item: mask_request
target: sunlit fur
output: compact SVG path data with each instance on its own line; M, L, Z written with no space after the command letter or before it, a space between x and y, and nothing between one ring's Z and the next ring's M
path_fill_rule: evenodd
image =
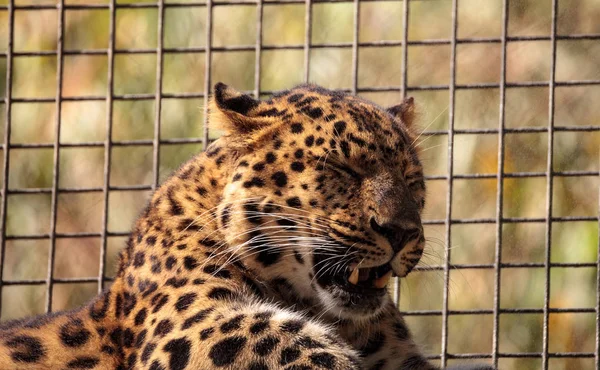
M397 275L405 276L419 260L425 243L420 220L425 190L411 126L413 111L412 99L388 109L349 95L312 86L301 86L261 102L221 84L217 84L210 108L210 123L226 134L180 168L153 195L133 228L126 248L121 253L118 273L109 289L83 307L73 311L0 324L0 370L42 369L261 370L287 369L384 370L435 369L421 354L399 312L391 303L384 289L374 295L369 288L359 294L349 293L346 278L350 264L366 267L390 263Z

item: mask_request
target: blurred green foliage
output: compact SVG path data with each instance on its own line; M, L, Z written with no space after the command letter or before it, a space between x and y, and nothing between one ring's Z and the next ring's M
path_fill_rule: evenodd
M553 223L551 262L597 262L598 222ZM600 85L556 87L554 122L559 126L600 126ZM56 56L18 56L13 59L13 98L54 98L56 91ZM552 216L598 216L599 176L555 177ZM71 97L106 95L108 67L106 55L69 55L64 58L63 95ZM464 269L450 271L449 307L453 310L488 309L493 308L495 271L487 269ZM558 171L599 171L600 131L554 133L554 169ZM596 268L556 268L551 268L551 307L595 308ZM106 105L103 101L62 103L61 143L106 140ZM12 104L11 143L51 143L55 140L56 108L55 103L17 103ZM500 82L501 45L497 43L470 43L457 46L456 73L457 84ZM507 49L507 82L548 81L550 74L552 44L548 41L509 42ZM501 308L542 308L546 275L542 268L503 268L500 275ZM557 42L556 81L600 79L600 42L596 40L561 40ZM57 10L17 10L14 21L14 51L56 51ZM361 47L358 56L358 87L402 86L402 47ZM105 9L65 11L64 49L106 49L109 37L109 12ZM100 232L102 228L102 193L68 193L58 196L57 232ZM494 260L496 224L461 224L452 226L451 262L457 264L491 264ZM499 89L457 89L454 124L456 129L497 128L499 117ZM256 42L256 8L252 6L216 6L213 11L213 47L251 45ZM550 352L594 352L594 313L550 314ZM274 4L264 1L263 45L303 45L305 32L304 4ZM403 2L371 1L360 3L359 41L403 40ZM104 148L63 148L60 152L60 187L99 187L103 186ZM12 235L48 233L50 224L50 194L21 194L8 197L6 233ZM48 240L10 240L6 242L3 280L43 279L47 276ZM449 45L415 45L408 48L408 86L449 84L451 50ZM512 88L506 89L505 127L545 127L548 123L548 87ZM410 2L408 40L449 39L452 31L451 0L414 0ZM163 44L165 48L205 47L206 7L166 7ZM114 68L114 94L155 94L156 84L156 54L116 54ZM455 174L497 173L498 135L455 135L454 168ZM502 262L539 263L544 262L545 223L504 223L503 228ZM98 272L101 242L96 238L58 239L54 277L94 277ZM52 186L52 149L11 149L9 189L48 188ZM496 179L454 180L452 218L494 218L496 214ZM449 318L448 350L452 353L490 353L492 348L493 315L454 315ZM504 137L505 172L542 172L546 169L548 133L510 133ZM504 179L504 217L546 217L546 177ZM113 104L113 141L153 139L155 104L153 100L116 100ZM157 48L157 8L116 10L116 49ZM347 43L353 40L353 3L314 3L311 43ZM163 93L203 92L205 77L204 52L164 54ZM204 99L162 99L161 134L164 139L202 136ZM500 315L500 352L541 352L543 314L504 314ZM502 1L459 0L457 37L501 37ZM279 90L303 82L303 49L262 51L260 85L262 90ZM352 85L351 48L315 48L311 50L310 81L327 87L349 89ZM112 147L111 185L148 185L152 180L152 146ZM442 310L443 275L440 271L417 271L401 283L401 310ZM508 36L549 36L551 27L551 0L510 0ZM255 51L213 52L210 80L226 82L242 90L254 89ZM600 4L597 0L560 1L557 26L559 34L600 33ZM45 286L31 286L3 286L2 320L43 312ZM126 232L148 199L148 191L114 191L110 193L108 229L112 232ZM421 126L429 130L447 130L449 93L445 90L412 91L419 105ZM447 136L424 136L419 139L427 175L447 174ZM440 316L411 316L407 318L417 338L431 354L439 353L442 321ZM99 288L94 284L55 284L53 310L72 308L93 296ZM200 144L162 145L159 167L161 180L201 148ZM427 226L428 250L421 265L439 266L445 259L445 227ZM425 219L445 219L447 181L431 180ZM550 369L593 369L593 359L552 358ZM113 276L118 252L124 244L124 237L108 237L106 275ZM540 359L501 358L501 369L539 369ZM362 93L376 103L391 104L399 102L399 92ZM7 50L8 12L0 10L0 54ZM67 4L107 4L107 0L66 0ZM55 4L56 0L16 0L17 4ZM5 105L0 103L0 131L6 124ZM0 75L6 76L6 58L0 56ZM0 96L6 96L6 80L0 78Z

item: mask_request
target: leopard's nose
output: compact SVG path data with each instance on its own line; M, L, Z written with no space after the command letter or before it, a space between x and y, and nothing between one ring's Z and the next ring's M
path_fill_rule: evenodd
M421 237L421 229L414 227L407 227L400 224L387 222L380 225L373 216L371 217L370 224L372 230L386 238L389 242L395 254L399 252L410 242Z

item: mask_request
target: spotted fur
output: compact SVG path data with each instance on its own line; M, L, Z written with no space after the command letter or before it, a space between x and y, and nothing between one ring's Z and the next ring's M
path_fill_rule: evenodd
M181 168L156 191L131 233L127 247L122 251L118 274L112 286L86 306L77 310L7 323L0 325L0 369L139 369L162 370L208 369L289 370L312 369L434 369L413 344L409 330L385 290L358 289L346 283L351 265L373 269L387 264L399 277L408 274L422 256L424 237L420 217L426 199L423 172L414 143L412 99L386 110L357 97L311 85L300 86L261 102L221 84L217 84L210 108L210 124L224 130L226 134Z

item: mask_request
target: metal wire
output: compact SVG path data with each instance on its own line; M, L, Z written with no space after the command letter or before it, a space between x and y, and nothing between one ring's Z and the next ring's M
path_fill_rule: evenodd
M10 0L8 7L8 31L7 50L6 73L6 100L8 103L6 107L4 140L3 148L8 148L11 134L12 112L12 104L10 104L12 96L13 53L14 39L14 0ZM0 200L1 231L0 234L0 315L3 301L2 289L5 282L3 281L6 251L6 224L7 196L5 196L8 192L8 182L10 158L10 150L3 150L3 175L2 192Z
M164 29L163 25L164 21L164 0L159 0L158 5L157 45L156 52L157 57L156 64L155 108L155 121L154 128L153 151L153 175L152 188L153 190L157 188L159 184L160 151L161 124L162 112L162 97L163 75L163 47Z
M455 131L454 126L455 122L456 74L456 49L458 5L458 0L452 0L452 40L451 45L450 68L449 104L448 113L448 152L447 169L448 173L447 182L447 186L445 230L445 254L446 258L444 262L443 273L444 287L442 301L442 312L441 351L440 359L442 367L446 368L448 357L448 336L449 289L451 254L450 246L452 243L451 239L452 225L452 200L454 181L454 139Z
M65 15L64 6L64 0L60 0L58 7L57 63L56 100L56 112L55 137L53 147L54 151L53 156L53 172L51 204L50 233L50 244L48 256L48 267L46 283L46 300L45 309L49 313L52 309L53 286L54 282L53 278L55 261L56 243L57 203L59 195L58 191L59 173L60 168L59 164L61 147L60 142L61 133L62 99L64 55L63 56L64 22Z
M597 276L596 277L596 295L596 306L595 310L596 318L596 330L595 361L595 365L596 369L600 369L600 218L599 216L598 225L598 244L596 266L597 270L596 271ZM599 194L598 214L600 217L600 186L598 190Z
M555 119L555 92L558 87L600 86L600 79L556 81L557 41L600 40L600 33L557 35L558 0L552 1L551 30L550 36L512 36L508 35L509 13L509 0L502 0L502 37L458 37L459 17L459 0L451 0L451 34L449 39L409 40L410 3L426 0L282 0L175 2L163 1L125 4L112 0L104 4L67 4L62 0L55 4L39 4L17 5L11 0L5 5L0 5L0 12L7 12L8 29L7 48L0 55L6 61L6 95L0 97L0 103L5 105L5 132L0 147L3 151L4 181L0 187L0 315L3 303L2 288L10 286L39 286L45 289L45 311L52 311L53 290L57 284L96 283L99 291L112 280L106 270L108 239L114 237L126 237L129 233L109 231L110 196L113 191L141 192L155 189L159 182L161 147L185 144L202 144L204 149L212 141L207 124L208 117L207 94L212 86L213 53L255 52L254 81L250 93L258 98L275 92L262 89L262 52L294 50L303 52L302 81L311 82L311 53L313 49L343 49L352 51L351 85L346 91L356 93L393 92L404 98L412 92L433 91L449 91L448 128L444 130L427 130L423 136L446 136L448 143L447 174L425 177L430 181L444 181L446 185L445 215L441 218L424 220L424 225L443 225L447 259L439 265L417 267L415 271L436 271L442 273L444 284L441 310L413 310L402 312L408 317L441 317L441 353L428 357L440 361L443 366L451 359L490 359L496 367L502 358L531 358L541 360L543 369L549 369L550 358L594 358L596 368L600 368L600 289L597 293L594 308L556 308L551 305L550 274L555 269L596 269L596 282L600 286L600 235L597 262L551 262L552 226L561 223L596 222L600 231L600 202L597 216L553 216L553 182L555 178L600 177L600 171L558 171L553 168L555 132L600 133L600 124L594 123L583 126L562 126ZM104 102L106 106L105 140L70 143L61 141L61 111L65 102ZM595 314L595 352L559 352L550 350L550 315L567 313ZM548 81L507 82L507 45L516 42L541 42L550 42L552 63ZM57 240L75 238L99 238L101 243L97 277L57 278L54 274ZM106 95L65 96L63 90L65 56L108 56ZM457 310L449 306L450 273L462 270L488 270L494 273L493 306L489 309ZM8 197L23 194L48 194L51 198L51 221L48 233L9 234L6 229ZM58 232L57 227L57 206L61 194L102 194L102 230L98 232ZM14 51L15 12L34 12L54 9L57 13L57 50L31 51ZM102 187L66 187L59 183L60 151L66 148L103 148L104 154ZM53 142L21 143L11 140L13 104L51 103L57 106ZM104 49L66 49L64 44L65 28L65 12L71 10L104 10L108 16L108 47ZM499 92L499 112L497 128L460 129L455 127L457 91L496 88ZM453 264L450 247L454 225L490 224L495 226L494 258L492 263ZM56 92L54 97L14 96L14 58L55 57L57 62ZM498 83L457 83L457 46L462 45L485 45L496 44L501 48L500 78ZM501 279L503 271L522 268L543 271L545 278L544 301L542 308L503 308L501 302ZM512 88L549 88L548 122L545 127L506 127L506 91ZM213 46L213 8L230 6L256 7L256 35L254 44ZM4 277L7 241L49 240L48 269L45 279L8 279ZM456 174L454 170L456 137L464 135L498 135L498 161L495 173ZM465 315L488 315L493 318L492 346L491 353L450 353L449 348L449 317ZM11 152L15 149L53 149L52 183L50 187L36 188L9 187ZM263 9L267 5L304 4L304 41L298 44L272 45L263 43ZM495 215L488 218L460 218L453 215L452 202L455 182L490 178L497 181ZM502 261L503 227L509 224L538 224L545 226L544 262L515 263ZM163 102L165 100L204 99L204 125L201 137L162 139L161 134ZM503 211L505 179L545 178L546 184L545 213L543 217L506 217ZM396 4L403 11L402 22L403 34L400 40L360 42L361 3L382 1ZM503 352L499 342L501 316L509 314L538 314L543 316L542 348L540 352ZM157 13L157 44L155 48L116 48L116 12L122 9L155 9ZM114 90L115 55L156 55L155 93L116 94ZM547 134L548 147L545 171L507 172L505 166L506 134L529 133ZM154 129L150 140L113 140L113 107L117 101L154 101ZM203 47L165 47L165 11L171 8L205 8L206 39ZM409 49L415 46L446 46L450 48L449 84L409 85ZM147 185L111 185L111 152L118 147L152 147L152 182ZM314 4L346 3L353 8L352 40L347 42L312 43ZM402 77L400 85L378 86L360 86L359 72L361 68L360 55L362 49L402 47L402 56L397 68ZM165 57L176 54L204 54L205 72L203 90L183 93L168 93L163 91ZM400 285L396 281L394 299L399 305Z
M497 174L496 221L496 235L494 263L495 280L493 310L493 328L492 351L492 358L494 367L498 367L500 312L501 270L502 256L502 244L504 184L505 128L506 78L507 41L508 19L508 0L503 0L502 25L502 43L501 60L500 83L499 120L498 129L499 133L498 138L498 159Z
M401 67L402 79L402 84L400 93L401 95L401 99L405 99L407 94L408 62L408 48L403 46L402 51L402 63ZM402 22L403 28L403 36L402 45L408 45L408 33L409 5L409 0L403 0L403 18ZM393 299L396 306L400 307L401 285L399 279L394 279L394 295Z
M431 39L427 40L403 40L359 42L357 46L361 48L378 47L400 47L404 45L417 46L450 45L453 41L449 39ZM354 47L354 42L340 42L336 43L267 45L262 45L262 50L308 50L312 48L319 49L350 49ZM502 38L456 38L456 44L502 44ZM206 52L209 47L172 47L162 49L164 54L173 54L184 53L189 54ZM211 51L224 52L255 51L255 45L237 45L229 46L210 47ZM101 49L86 49L82 50L66 50L62 53L67 56L76 55L107 55L109 50ZM158 53L155 48L125 48L113 50L117 54L143 54L150 55ZM522 42L551 41L551 37L541 36L508 36L505 41L512 42ZM12 56L23 57L55 56L58 52L51 50L45 51L23 51L13 52ZM600 40L600 34L581 34L579 35L557 35L555 40ZM489 88L498 87L498 84L482 84ZM588 81L580 81L584 84L597 84L600 82ZM306 18L312 19L312 12L306 11ZM0 52L0 58L6 58L7 52ZM565 81L566 84L578 83L576 81ZM313 31L310 27L306 32L307 35ZM508 84L507 87L518 87L519 85L512 85ZM468 84L462 88L472 88ZM541 83L537 81L528 83L537 84ZM172 4L166 3L165 8ZM149 99L151 94L145 95ZM103 97L97 97L100 101ZM248 5L253 3L243 3ZM421 88L427 86L417 86Z
M305 0L305 35L303 48L304 52L304 82L308 83L310 74L310 61L312 42L312 13L313 9L312 4L312 0Z
M213 9L212 0L206 0L206 23L207 27L205 43L206 44L205 53L205 75L204 92L202 96L205 100L204 109L204 117L203 136L202 141L204 150L209 144L208 116L209 110L206 92L210 91L212 82L211 78L212 56L212 52L213 50L212 45L213 23L212 24Z
M354 0L353 7L353 34L352 57L352 87L351 91L353 94L357 94L358 88L358 82L359 54L358 46L359 42L360 24L360 4L359 0Z
M260 98L261 86L261 74L262 52L262 46L263 30L262 26L263 22L263 0L258 0L257 7L256 39L255 54L255 65L254 88L254 94L255 98Z
M550 264L551 254L553 194L553 177L551 174L553 170L554 144L554 123L555 99L556 53L557 55L556 39L556 35L558 4L558 0L553 0L552 6L551 41L551 63L549 87L548 128L548 136L546 193L546 220L545 224L546 228L545 251L545 290L544 299L543 322L542 361L542 369L547 370L549 366L549 322L550 318L549 311L551 290L550 289L550 278L551 273Z
M102 224L101 241L99 261L99 273L97 281L97 290L99 294L103 290L106 277L106 258L108 239L109 201L110 187L110 175L112 152L113 105L114 83L114 69L115 55L114 51L115 45L115 25L116 21L115 0L111 0L110 4L109 21L108 67L107 84L106 109L107 114L106 118L105 139L103 144L104 150L103 184L102 188L103 198L103 207Z

